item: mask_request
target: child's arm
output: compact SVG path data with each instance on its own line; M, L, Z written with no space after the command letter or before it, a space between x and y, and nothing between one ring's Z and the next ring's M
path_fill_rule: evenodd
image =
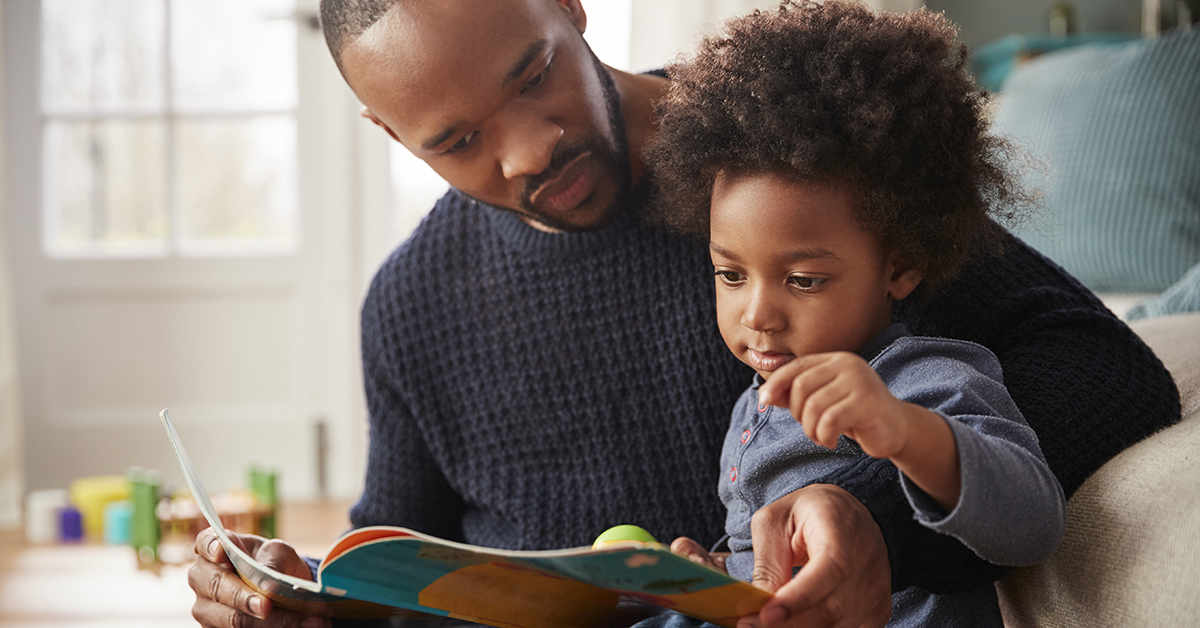
M814 441L828 446L840 431L856 439L867 453L888 451L903 459L901 482L921 525L959 539L979 556L998 565L1027 565L1042 561L1056 549L1065 529L1065 496L1046 463L1035 437L1003 384L1001 369L996 357L979 345L957 340L903 337L885 350L869 364L900 406L880 400L872 379L857 367L828 365L816 355L804 363L782 367L759 389L759 402L785 405L804 421L812 421ZM923 427L929 414L908 412L909 401L928 409L951 433L948 452L943 435ZM956 500L943 503L937 483L947 475L957 476ZM929 469L914 468L910 459L925 456L931 464ZM931 447L931 452L918 455L905 450L911 441L913 447ZM951 452L958 468L954 473L940 456ZM845 395L832 394L854 380L857 386L845 386ZM862 359L852 355L846 363L857 364ZM902 408L893 416L888 409ZM867 408L850 411L851 405ZM811 408L814 417L804 418Z
M875 458L888 458L915 484L928 494L947 512L953 510L958 501L961 487L959 461L953 433L943 418L924 407L895 398L873 368L858 355L846 351L810 355L795 359L777 370L759 390L761 402L787 408L801 423L810 439L824 447L835 448L840 434L854 439L865 452Z

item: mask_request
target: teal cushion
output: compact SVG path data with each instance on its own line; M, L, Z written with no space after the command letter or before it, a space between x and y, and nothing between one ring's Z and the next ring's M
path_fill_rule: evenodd
M1200 311L1200 263L1193 267L1177 282L1161 294L1144 300L1139 303L1127 312L1126 319L1133 320L1175 314Z
M1047 163L1049 178L1041 180L1046 202L1045 214L1016 229L1018 235L1098 292L1162 292L1200 261L1200 29L1185 33L1168 34L1155 41L1139 40L1125 43L1086 45L1047 54L1020 67L1006 79L995 123L998 132L1011 135Z

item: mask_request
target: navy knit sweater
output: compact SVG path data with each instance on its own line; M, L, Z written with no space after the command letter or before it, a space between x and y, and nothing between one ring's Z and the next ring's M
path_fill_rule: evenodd
M402 525L450 539L499 548L541 549L586 545L609 526L634 522L666 541L685 534L705 544L721 537L724 515L716 490L719 453L731 407L754 375L725 348L715 323L713 279L706 244L645 224L640 217L641 195L609 226L595 233L549 234L532 229L512 214L473 202L452 190L379 270L362 311L362 346L370 422L370 454L364 494L351 513L353 525ZM1094 469L1120 450L1180 417L1178 394L1169 375L1151 351L1079 284L1035 252L1019 244L1006 257L981 263L929 304L901 304L897 315L914 333L967 339L985 345L1000 357L1010 392L1039 436L1046 458L1069 496ZM896 471L887 461L869 460L825 480L855 493L871 510L888 542L895 591L916 584L944 592L977 586L1000 573L959 544L916 523L897 482L884 481Z

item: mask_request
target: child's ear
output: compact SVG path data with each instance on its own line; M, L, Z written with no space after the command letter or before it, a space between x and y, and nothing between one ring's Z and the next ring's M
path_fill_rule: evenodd
M923 271L922 267L910 263L896 255L892 255L888 266L889 278L889 289L888 296L894 301L899 301L907 297L913 292L923 279Z

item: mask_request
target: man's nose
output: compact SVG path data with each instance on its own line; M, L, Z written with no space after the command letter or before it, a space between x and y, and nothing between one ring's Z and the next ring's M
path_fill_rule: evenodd
M751 291L742 316L741 323L748 329L759 332L772 333L783 330L786 326L786 317L769 290L762 288L755 288Z
M547 120L536 121L527 119L524 124L516 124L507 132L499 160L505 179L541 174L548 167L557 144L564 134L564 130L556 124Z

